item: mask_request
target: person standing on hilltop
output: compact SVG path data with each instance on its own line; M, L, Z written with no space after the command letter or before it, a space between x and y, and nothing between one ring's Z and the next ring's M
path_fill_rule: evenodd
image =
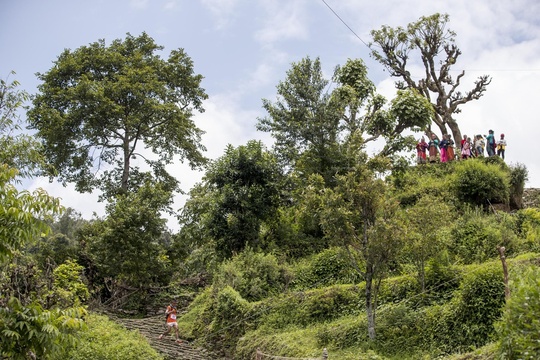
M440 155L440 159L441 163L446 163L448 160L447 154L448 142L447 135L443 135L442 139L439 143Z
M486 148L488 156L492 156L495 155L496 141L495 142L494 132L493 130L489 130L489 133L486 137L485 135L486 141Z
M430 163L435 163L437 160L439 142L434 133L431 133L431 138L428 144L429 154L429 159Z
M168 306L165 312L166 316L166 324L167 328L165 332L158 337L158 339L162 339L164 335L168 335L171 331L173 328L175 331L176 341L177 343L181 343L183 341L179 339L179 333L177 321L177 302L176 300L172 300L171 304Z
M463 139L461 139L460 144L460 154L462 154L464 153L463 152L464 145L467 141L467 135L463 135ZM462 159L463 157L463 155L462 155ZM470 154L469 155L470 157Z
M446 136L447 144L447 161L450 162L454 160L455 158L455 152L454 147L455 143L452 138L451 134L447 134Z
M507 145L507 143L505 139L505 135L501 133L500 138L497 142L497 155L503 158L503 161L505 158L505 149Z
M428 147L428 143L425 140L424 136L422 136L420 141L418 142L416 146L417 154L417 164L426 164L426 151Z
M483 157L484 155L484 151L485 143L481 134L476 136L475 144L476 156L479 157Z
M465 160L471 157L471 140L469 136L462 144L461 151L461 157L464 161Z

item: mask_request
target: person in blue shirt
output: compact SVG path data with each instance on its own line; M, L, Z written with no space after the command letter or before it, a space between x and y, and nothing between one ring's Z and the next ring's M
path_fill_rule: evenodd
M496 143L493 130L489 130L489 133L486 137L485 135L486 141L486 148L488 156L492 156L495 155Z

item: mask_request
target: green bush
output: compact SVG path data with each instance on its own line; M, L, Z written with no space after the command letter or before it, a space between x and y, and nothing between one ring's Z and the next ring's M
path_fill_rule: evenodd
M419 167L419 169L413 170L405 176L407 180L402 183L400 188L396 191L397 198L402 206L412 206L418 202L421 197L429 196L441 199L450 199L449 185L448 183L450 176L447 169L453 169L453 166L448 167L430 166L426 167Z
M389 278L382 281L378 293L378 304L397 303L409 297L417 295L420 288L417 276L409 274L405 275Z
M138 360L142 359L149 360L158 360L163 359L149 344L144 337L137 332L129 331L123 327L109 320L108 317L92 314L87 317L88 330L79 332L79 342L75 348L70 351L67 355L57 359L86 360L90 359L95 360Z
M218 288L223 288L229 286L235 290L245 299L249 301L257 301L282 292L286 287L290 277L289 272L286 266L280 265L276 257L270 254L255 253L251 249L247 249L230 260L223 262L214 276L214 286Z
M457 328L455 334L460 346L464 347L468 345L477 347L484 345L490 340L494 333L494 322L500 318L505 301L502 267L499 262L492 262L470 269L465 274L459 290L456 296L457 300L456 313L456 324Z
M256 330L248 332L238 341L233 359L244 360L249 360L254 359L254 355L257 349L266 354L279 358L282 356L286 358L320 358L322 353L322 347L318 345L315 336L316 329L312 328L305 329L297 328L292 328L279 333L262 333ZM336 356L330 358L338 359Z
M358 314L362 312L364 307L364 291L362 286L346 285L337 285L303 292L287 293L275 298L266 300L257 305L258 311L261 315L258 321L259 326L273 332L277 329L283 329L292 326L308 326L318 322L322 322L352 314Z
M528 171L525 165L519 163L510 167L510 205L514 208L519 209L523 207L523 195L526 181L528 180Z
M499 337L499 353L500 359L506 359L510 360L519 359L540 359L540 269L534 267L530 267L522 274L513 277L511 296L505 307L502 319L496 323L496 326Z
M227 286L218 293L214 298L212 322L208 328L208 332L205 337L211 342L214 349L221 351L227 354L234 349L236 343L241 336L250 328L249 324L251 320L251 305L244 299L231 287Z
M294 267L294 279L292 284L293 288L298 290L322 287L334 284L352 284L361 282L363 279L354 268L351 263L349 256L343 248L337 247L333 247L323 251L304 260Z
M485 206L491 203L503 203L507 204L509 200L510 184L510 180L509 171L502 168L495 164L491 164L476 160L462 161L456 166L455 171L451 178L451 186L454 190L458 200L475 205L480 205Z
M493 262L482 266L470 267L463 271L463 275L457 275L457 279L462 278L459 289L454 292L454 297L445 303L416 309L414 303L409 297L404 303L393 305L384 306L377 312L377 333L376 350L380 353L387 355L395 356L400 354L414 357L413 353L428 351L432 356L470 350L470 348L484 345L490 341L494 334L494 323L500 316L502 307L504 303L504 285L502 279L502 270L500 264Z
M506 255L512 255L524 251L531 251L530 246L525 244L518 237L516 233L516 220L515 216L504 213L500 213L495 215L487 215L480 210L477 209L473 210L467 210L453 225L451 230L452 238L451 248L456 257L457 261L468 264L477 262L478 263L499 257L497 248L503 245L506 249Z
M521 250L528 251L540 251L540 209L534 208L527 208L517 212L517 224L518 232L523 241L524 248Z
M54 281L51 295L55 303L63 307L68 307L84 303L89 297L89 292L87 287L82 281L81 277L84 267L71 260L67 260L64 264L59 265L53 272Z

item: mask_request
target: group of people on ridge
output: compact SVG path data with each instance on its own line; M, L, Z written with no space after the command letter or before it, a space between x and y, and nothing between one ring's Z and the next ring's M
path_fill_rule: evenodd
M455 143L450 134L445 134L440 141L433 132L430 141L426 142L423 135L416 146L417 154L417 164L424 164L429 160L430 164L439 161L443 163L452 161L460 158L464 160L473 157L483 157L485 149L487 152L487 156L492 156L497 155L505 159L505 149L507 145L504 134L500 134L500 139L496 141L493 130L489 130L489 134L486 136L478 135L474 136L474 141L465 134L461 142L460 152L457 156L454 149Z

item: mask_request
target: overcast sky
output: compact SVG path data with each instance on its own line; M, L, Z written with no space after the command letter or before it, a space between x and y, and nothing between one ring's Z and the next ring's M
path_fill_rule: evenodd
M461 92L469 91L478 76L488 73L493 79L484 96L479 100L466 104L456 117L463 134L485 134L492 128L498 138L500 133L505 133L508 143L506 163L524 163L530 172L527 187L540 187L540 162L538 158L540 143L540 125L538 113L540 80L540 2L533 0L496 1L490 0L389 0L383 1L341 0L177 0L0 0L0 77L5 79L11 70L17 72L13 78L19 81L23 89L34 95L38 82L35 73L48 71L64 48L75 49L103 38L108 45L113 39L124 39L127 32L137 36L145 32L164 48L164 58L172 49L183 48L194 61L195 71L205 76L202 85L210 97L204 104L206 112L195 117L196 124L205 131L203 143L208 149L206 156L213 159L222 155L227 144L242 145L251 139L259 139L270 145L271 140L268 134L255 131L256 118L266 116L261 104L261 98L275 99L277 82L284 79L290 64L308 56L312 58L320 57L324 72L329 76L336 65L345 63L348 58L363 58L369 69L369 75L383 95L392 98L395 93L392 80L380 65L369 58L370 31L384 25L401 26L438 12L450 14L449 27L457 33L456 43L463 53L452 70L466 70ZM86 219L95 212L103 216L103 204L96 204L96 195L82 195L42 179L36 179L29 187L44 187L51 195L62 197L62 204L80 211ZM169 168L181 182L182 188L187 192L202 175L191 171L186 166L179 165ZM176 203L178 209L186 199L179 196ZM422 76L422 69L417 66L412 72ZM169 225L173 230L178 226L171 221Z

